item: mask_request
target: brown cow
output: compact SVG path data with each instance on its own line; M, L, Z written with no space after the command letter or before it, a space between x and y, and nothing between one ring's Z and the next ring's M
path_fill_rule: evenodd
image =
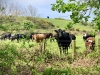
M93 37L88 37L85 41L86 50L90 52L93 50L94 50L95 46L95 38Z
M32 35L32 38L38 43L49 38L53 36L53 34L51 33L40 33Z
M51 33L40 33L32 35L32 39L33 39L38 43L40 43L41 41L40 48L42 53L46 52L45 51L45 42L46 44L45 40L51 37L52 37L53 34ZM43 43L43 41L44 41L44 42Z

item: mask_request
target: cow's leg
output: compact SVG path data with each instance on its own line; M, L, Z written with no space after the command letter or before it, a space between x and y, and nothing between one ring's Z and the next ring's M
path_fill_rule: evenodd
M63 48L63 53L65 54L66 53L65 48L64 46Z
M68 54L68 48L64 47L63 50L63 52L65 55ZM67 52L66 53L66 51L67 51Z
M66 50L68 55L68 48Z
M62 55L62 51L61 47L59 47L60 53L60 55Z
M19 39L17 39L18 44L19 43Z

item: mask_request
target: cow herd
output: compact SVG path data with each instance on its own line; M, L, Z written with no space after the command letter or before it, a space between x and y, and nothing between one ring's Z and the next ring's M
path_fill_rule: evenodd
M46 40L50 38L52 40L50 41L56 40L60 51L60 54L64 53L65 55L67 53L68 55L68 48L69 48L72 41L72 40L76 40L76 36L73 34L69 33L64 30L60 29L56 29L58 30L54 30L56 34L50 33L37 33L33 32L35 33L25 34L14 34L16 35L9 33L4 33L2 34L0 39L3 40L4 40L8 39L12 41L17 40L19 42L20 39L25 39L34 40L37 42L35 43L43 42L41 41ZM85 45L87 50L93 50L95 46L95 36L93 36L89 34L88 35L87 33L83 35L83 40L85 41Z

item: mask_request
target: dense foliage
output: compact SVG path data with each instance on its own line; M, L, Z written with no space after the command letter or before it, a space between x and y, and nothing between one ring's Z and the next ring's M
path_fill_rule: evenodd
M68 12L72 12L72 15L71 13L70 17L74 22L75 23L79 23L81 20L88 21L89 18L91 18L91 14L95 16L92 21L93 21L94 24L96 28L94 29L99 30L100 30L100 0L69 0L68 3L66 3L62 0L56 0L56 3L54 4L52 4L52 10L54 11L58 11L59 13L62 12L63 13Z

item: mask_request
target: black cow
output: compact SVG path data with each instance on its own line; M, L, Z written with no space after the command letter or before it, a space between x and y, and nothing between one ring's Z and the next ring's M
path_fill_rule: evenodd
M29 39L33 41L32 35L37 34L33 32L34 33L30 33L29 35Z
M15 40L19 41L17 39L17 35L11 35L10 39L11 41Z
M1 40L4 40L8 38L10 41L11 33L3 33L1 36Z
M83 35L83 39L85 42L86 39L90 37L94 37L95 39L95 35L89 34L90 33L86 33Z
M18 42L20 39L25 39L26 38L26 34L16 34Z
M76 40L76 36L74 34L70 34L71 40Z
M47 37L45 38L49 38L53 36L53 34L51 33L41 33L43 34Z
M24 34L14 34L16 35L12 35L10 39L11 39L11 41L15 40L15 39L19 42L20 39L25 39L26 37L26 35Z
M71 42L71 38L68 32L66 32L60 29L54 31L58 34L55 36L55 40L56 38L60 51L60 55L62 53L62 49L63 49L63 53L67 54L66 53L66 50L68 55L68 47L69 47Z
M72 47L72 40L76 40L76 36L73 34L69 34L71 39L71 43L69 47Z
M49 19L49 16L46 17Z

